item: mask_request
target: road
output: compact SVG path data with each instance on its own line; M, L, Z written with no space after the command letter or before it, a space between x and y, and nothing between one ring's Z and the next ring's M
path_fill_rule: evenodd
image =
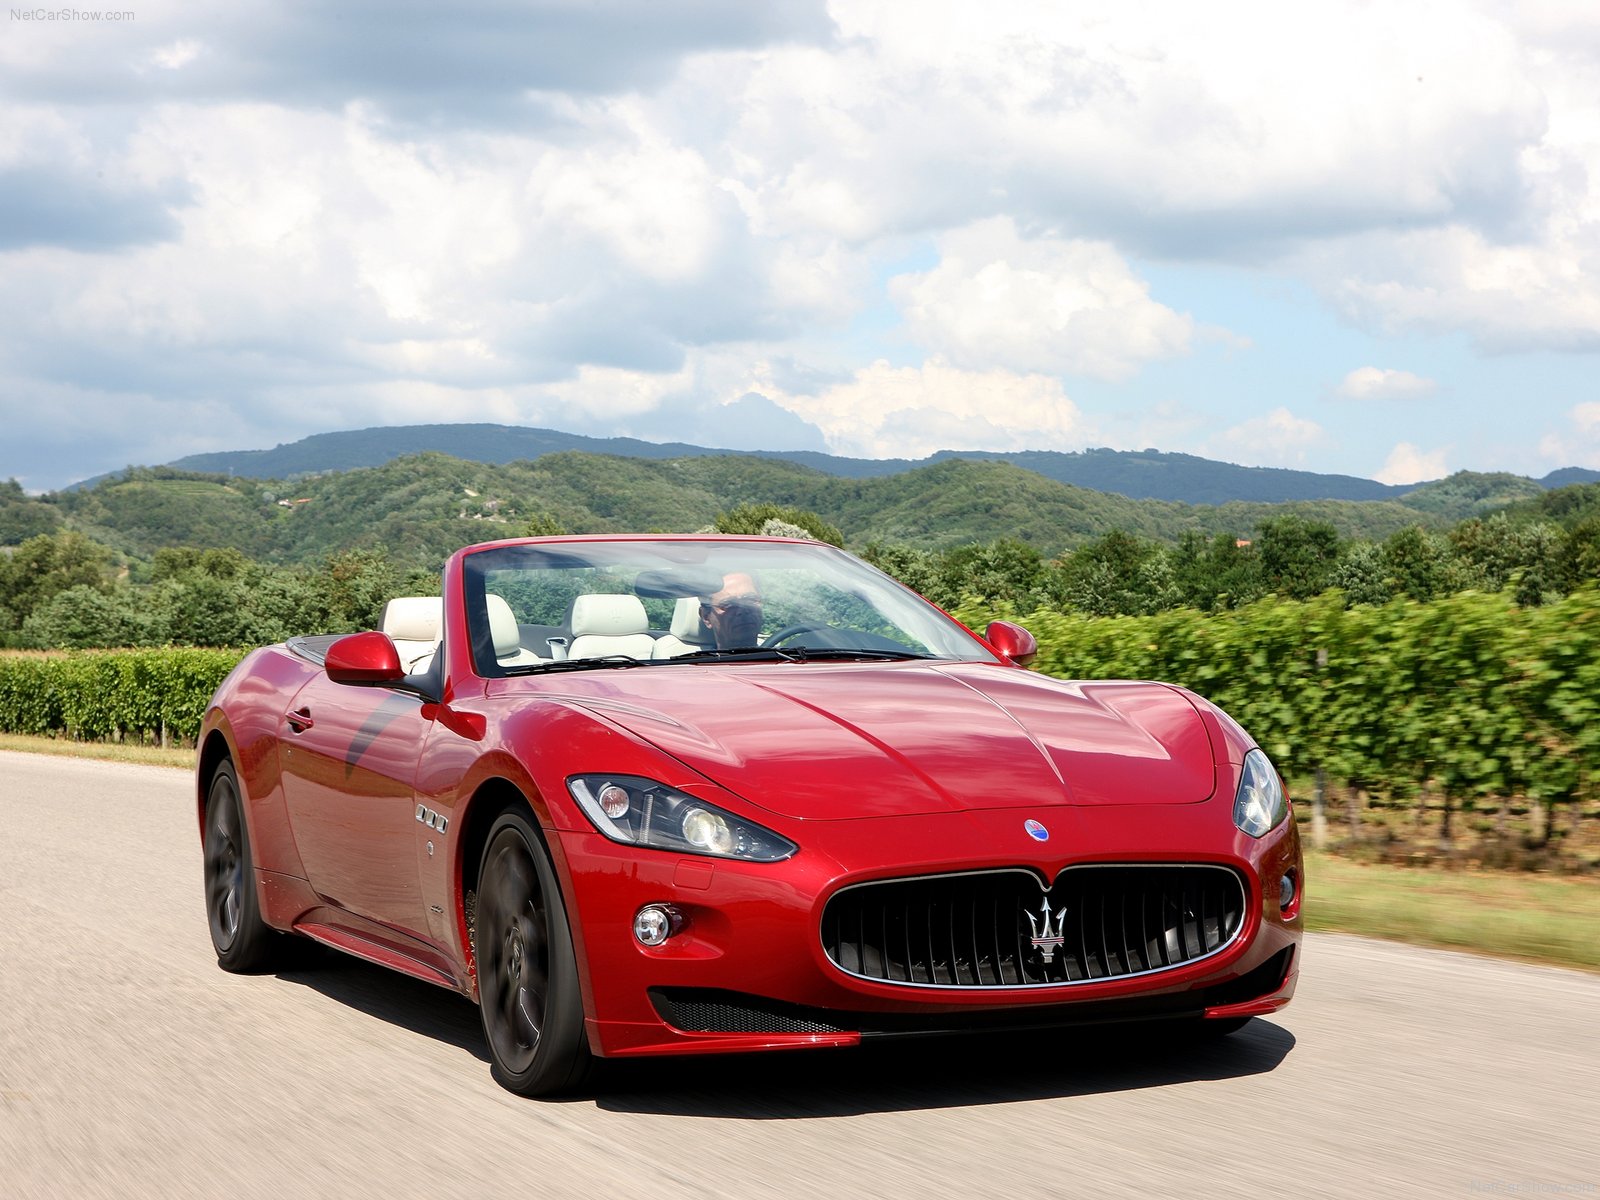
M0 1197L454 1197L891 1197L1600 1195L1600 977L1331 935L1308 937L1298 1000L1288 1011L1213 1045L1189 1048L1107 1033L898 1044L887 1048L613 1066L591 1094L557 1103L518 1100L491 1082L474 1006L453 994L319 950L284 975L236 978L218 970L207 938L190 778L183 771L0 752Z

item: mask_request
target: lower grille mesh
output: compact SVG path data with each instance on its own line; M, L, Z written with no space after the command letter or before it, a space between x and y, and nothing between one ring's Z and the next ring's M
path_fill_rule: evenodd
M806 1034L838 1033L847 1027L829 1020L823 1015L775 1002L731 992L680 990L651 991L651 999L658 1012L667 1023L679 1029L691 1032L720 1032Z
M821 932L825 952L844 972L867 979L912 985L963 988L1032 987L1071 984L1136 975L1184 965L1217 953L1236 937L1243 925L1246 891L1241 877L1231 869L1208 865L1152 864L1072 867L1062 872L1048 893L1041 893L1037 876L1020 869L873 883L846 889L831 899L823 914Z

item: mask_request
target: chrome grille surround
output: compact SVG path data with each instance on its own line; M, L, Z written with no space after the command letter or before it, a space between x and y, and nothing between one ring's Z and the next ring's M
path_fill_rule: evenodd
M1062 987L1152 975L1204 961L1226 951L1244 931L1249 889L1238 870L1217 864L1115 863L1069 865L1047 890L1037 872L1021 867L872 881L850 885L828 899L820 924L821 945L830 961L847 975L872 982L914 988L1005 990ZM1061 936L1060 945L1039 945L1055 932Z

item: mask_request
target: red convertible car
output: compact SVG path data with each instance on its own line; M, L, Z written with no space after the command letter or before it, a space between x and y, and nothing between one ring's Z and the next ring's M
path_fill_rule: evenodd
M1056 680L1025 669L1036 644L1023 628L995 621L982 639L889 577L830 545L772 538L624 536L531 539L468 546L445 564L441 596L390 600L378 632L295 638L251 653L215 693L199 740L198 795L209 928L222 967L259 971L297 934L460 992L478 1002L496 1079L529 1096L574 1087L593 1058L853 1045L871 1037L1147 1020L1221 1033L1287 1005L1297 982L1303 876L1299 843L1280 776L1249 736L1216 706L1182 688L1154 682Z

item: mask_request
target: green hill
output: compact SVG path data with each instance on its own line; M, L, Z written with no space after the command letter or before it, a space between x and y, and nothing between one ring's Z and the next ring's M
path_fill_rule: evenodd
M1007 462L948 459L876 479L839 477L797 464L753 456L703 456L658 460L566 452L500 465L471 462L430 451L373 467L315 476L288 483L140 468L92 486L26 503L136 559L149 559L161 546L236 547L251 557L286 563L308 563L344 549L382 547L396 563L430 569L463 544L521 534L535 517L575 532L693 531L741 503L770 502L813 510L841 529L852 547L876 541L934 549L1015 536L1050 556L1116 529L1173 544L1188 531L1249 537L1262 519L1291 513L1329 522L1345 537L1381 538L1412 523L1444 528L1452 518L1444 511L1420 511L1395 501L1314 501L1285 505L1237 502L1216 506L1136 499L1062 484Z
M470 461L501 465L567 451L658 461L685 458L758 458L796 464L839 478L868 479L900 474L956 458L974 462L1009 462L1057 482L1138 499L1160 499L1195 504L1222 504L1234 501L1265 503L1323 500L1371 501L1391 499L1430 487L1395 486L1351 476L1278 468L1246 467L1185 454L1093 448L1078 452L1034 451L940 451L922 460L849 458L811 451L736 451L676 443L651 443L632 438L599 438L534 427L463 423L369 428L315 435L270 449L191 455L169 465L186 471L278 479L382 465L397 458L431 451ZM1600 472L1568 467L1539 482L1546 487L1600 481Z

